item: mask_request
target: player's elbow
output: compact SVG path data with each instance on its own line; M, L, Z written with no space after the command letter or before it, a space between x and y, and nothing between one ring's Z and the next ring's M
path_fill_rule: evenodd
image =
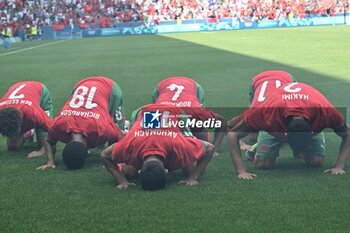
M213 144L209 143L207 143L206 148L207 146L207 150L209 153L210 154L214 153L215 149L215 146Z
M100 155L101 159L104 159L102 160L107 159L109 158L109 155L106 151L105 149L104 151L102 151Z

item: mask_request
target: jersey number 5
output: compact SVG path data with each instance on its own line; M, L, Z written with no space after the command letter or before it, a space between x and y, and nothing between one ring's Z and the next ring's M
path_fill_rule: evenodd
M97 106L97 104L95 103L93 103L93 98L96 92L96 87L91 87L90 91L89 92L89 88L85 86L80 86L74 91L73 96L69 104L71 108L78 108L84 105L85 102L85 108L87 109L91 109ZM87 94L87 98L85 98L86 96Z

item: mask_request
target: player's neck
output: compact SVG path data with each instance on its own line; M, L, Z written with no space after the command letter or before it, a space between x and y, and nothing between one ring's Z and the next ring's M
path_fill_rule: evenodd
M72 140L70 141L75 141L83 143L85 145L87 144L86 139L81 133L72 133L71 136L72 136Z

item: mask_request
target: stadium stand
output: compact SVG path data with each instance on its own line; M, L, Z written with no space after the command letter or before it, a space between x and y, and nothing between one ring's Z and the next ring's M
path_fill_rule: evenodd
M55 0L37 1L31 0L27 1L21 0L0 0L0 31L2 37L7 37L16 36L24 39L41 38L41 27L45 25L53 26L54 31L62 29L66 26L79 27L83 29L90 28L101 28L114 27L120 23L144 21L147 24L160 24L170 20L210 19L210 22L216 22L223 18L240 18L241 21L259 21L265 19L275 19L282 20L286 18L305 18L313 16L334 16L348 12L348 1L342 0L221 0L150 0Z

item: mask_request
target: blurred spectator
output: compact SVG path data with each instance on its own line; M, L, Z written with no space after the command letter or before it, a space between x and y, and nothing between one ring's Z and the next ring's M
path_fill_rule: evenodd
M13 36L19 36L25 39L38 37L39 33L43 25L48 25L52 26L56 29L61 29L70 24L72 31L75 25L85 29L89 27L90 24L92 28L100 27L103 28L115 26L117 23L134 22L144 22L148 25L161 24L162 21L173 20L180 22L187 19L208 19L212 22L216 22L223 18L230 18L239 19L243 21L258 21L266 19L277 20L300 18L306 18L312 16L334 16L348 12L348 2L345 0L43 0L39 1L29 0L0 0L0 33L5 37L4 30L10 30Z

